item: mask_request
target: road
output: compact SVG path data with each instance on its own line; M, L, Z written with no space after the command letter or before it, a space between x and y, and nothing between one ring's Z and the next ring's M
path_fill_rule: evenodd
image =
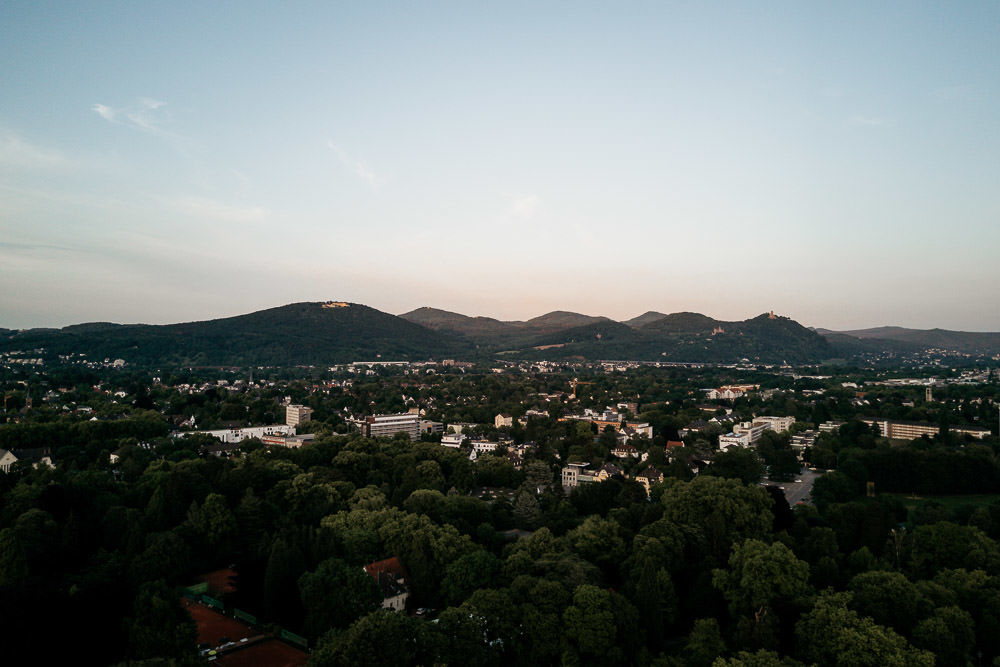
M794 507L799 502L809 503L811 500L810 495L814 480L823 474L822 471L816 472L806 469L802 469L796 479L802 481L798 482L772 482L768 480L764 480L764 484L771 484L783 487L785 496L790 506Z

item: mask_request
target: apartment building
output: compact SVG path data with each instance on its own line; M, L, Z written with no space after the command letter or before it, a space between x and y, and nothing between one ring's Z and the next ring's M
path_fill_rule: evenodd
M418 441L420 437L420 418L418 414L401 413L397 414L389 414L373 415L362 418L356 422L365 437L392 437L399 433L406 433L414 441Z
M291 404L286 407L286 424L292 428L300 424L311 420L311 414L315 411L311 408L303 405Z

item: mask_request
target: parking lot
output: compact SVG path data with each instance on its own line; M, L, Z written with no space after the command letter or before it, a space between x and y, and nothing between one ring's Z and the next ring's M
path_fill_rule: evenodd
M766 484L779 486L783 488L785 496L790 506L794 506L799 503L810 503L812 486L816 478L823 474L824 471L814 471L807 469L802 469L794 481L788 482L782 482L772 481L765 479L764 482Z

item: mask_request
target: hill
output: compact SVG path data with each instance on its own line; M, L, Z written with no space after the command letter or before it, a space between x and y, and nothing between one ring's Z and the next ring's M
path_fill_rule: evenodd
M447 357L489 359L502 350L512 358L550 358L619 359L727 363L743 360L758 363L816 363L833 357L851 345L833 344L825 337L789 319L766 314L740 322L725 322L697 313L648 313L623 323L606 318L558 310L524 322L509 322L423 307L397 317L357 303L295 303L229 318L167 325L88 323L56 329L0 332L0 351L45 348L47 358L81 352L91 359L120 358L139 366L322 365L380 358L384 360L422 360ZM840 341L869 345L859 338L836 334Z
M922 348L941 348L969 354L993 354L1000 350L1000 332L970 332L956 331L937 328L927 330L906 328L894 326L872 328L839 332L862 340L877 339L894 341Z
M398 316L405 320L432 329L440 331L447 331L470 337L487 337L517 334L518 328L512 324L488 317L472 317L461 314L429 307L422 307Z
M555 332L602 322L611 322L610 318L589 316L567 311L555 311L533 318L525 322L511 322L516 326L541 334Z
M228 318L168 325L90 323L66 327L60 330L15 332L0 338L0 349L30 349L43 347L51 354L85 353L90 359L121 358L136 365L318 365L372 359L419 359L456 354L467 350L467 345L453 335L433 330L360 304L345 304L335 307L321 302L292 304Z
M647 311L647 312L631 319L623 321L622 323L635 328L638 328L650 323L666 318L668 315L655 311Z

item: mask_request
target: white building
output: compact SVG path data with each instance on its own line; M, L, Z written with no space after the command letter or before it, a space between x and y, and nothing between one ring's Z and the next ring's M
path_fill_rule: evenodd
M302 405L293 404L286 406L286 425L294 427L300 424L311 420L311 414L314 412L312 408Z
M355 422L365 437L392 437L398 433L406 433L412 441L418 441L420 437L420 419L419 414L401 413L399 414L387 414L367 416Z
M459 448L465 439L464 435L460 433L454 434L446 434L442 436L441 445L444 446L454 448Z
M779 433L788 431L795 422L795 418L790 416L783 417L769 416L760 416L754 418L752 422L754 426L762 426Z
M749 447L751 443L748 433L737 433L731 432L731 433L719 436L719 447L721 451L726 451L732 447L739 447L744 448Z
M562 484L565 490L568 491L582 483L589 483L595 481L595 475L590 471L586 471L587 463L568 463L562 470Z
M17 462L18 458L10 451L5 449L0 449L0 472L8 473L13 464Z
M734 426L733 431L737 434L746 434L751 445L756 444L762 434L767 427L763 425L757 425L753 422L743 422Z
M175 432L170 435L175 438L183 437L187 435L204 434L214 437L227 444L237 443L249 438L261 438L272 435L295 435L295 428L286 424L275 425L196 431Z
M480 453L487 453L496 451L500 443L486 440L472 440L471 443L475 452Z

